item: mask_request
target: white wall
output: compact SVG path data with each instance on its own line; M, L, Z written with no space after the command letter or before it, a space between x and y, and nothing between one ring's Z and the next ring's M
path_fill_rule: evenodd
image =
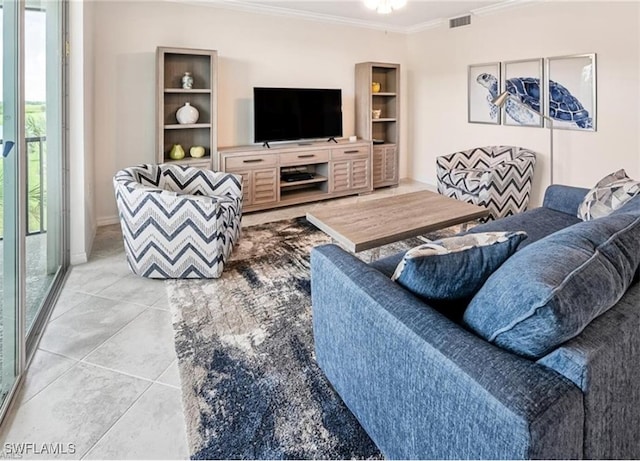
M74 1L69 3L69 38L71 51L69 61L69 86L70 90L69 107L69 159L70 203L70 263L75 264L86 262L90 253L96 229L94 194L94 180L93 121L94 117L93 96L94 77L93 70L93 3Z
M355 63L363 61L399 62L404 67L403 58L406 54L406 36L347 26L326 24L304 20L226 10L212 7L162 2L95 2L95 154L97 224L115 222L117 215L111 179L118 169L139 163L155 161L155 50L157 46L166 46L217 49L219 54L218 108L219 112L218 141L220 146L248 144L252 142L252 92L254 86L276 86L341 88L343 93L343 123L345 137L354 133L354 81ZM406 152L407 130L403 129L401 150ZM407 157L401 157L401 176L405 176Z
M501 144L529 147L542 154L536 168L533 202L538 205L548 181L549 134L547 129L467 124L467 66L471 64L566 55L593 52L597 52L597 133L554 130L554 182L589 187L606 174L623 167L631 177L640 178L640 90L640 4L636 2L608 2L546 2L531 4L484 17L473 17L471 25L457 29L439 28L408 36L408 90L410 94L409 121L409 176L435 185L435 158L440 155L477 146Z
M155 47L168 46L214 49L219 50L219 107L218 138L220 146L247 144L252 142L252 87L259 86L337 87L343 90L344 136L354 133L354 64L363 61L399 62L402 66L403 114L400 175L435 185L435 156L480 145L511 144L528 147L540 153L534 185L533 204L539 204L548 176L548 130L543 129L467 124L467 68L469 64L595 52L598 56L598 129L596 133L555 130L555 182L588 187L616 168L625 168L632 177L640 176L640 2L549 2L531 3L490 15L473 17L472 25L453 30L443 27L407 36L341 25L332 25L306 20L240 12L211 7L157 1L93 2L95 21L92 47L95 61L94 89L95 213L98 225L117 222L111 178L118 169L142 162L155 162Z

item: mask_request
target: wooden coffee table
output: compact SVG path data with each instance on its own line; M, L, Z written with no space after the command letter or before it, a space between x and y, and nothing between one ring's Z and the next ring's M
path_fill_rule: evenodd
M489 211L484 208L446 197L430 191L421 191L380 199L374 199L353 204L347 204L317 208L307 213L306 219L327 234L347 250L355 253L448 227L453 225L465 223L488 215Z

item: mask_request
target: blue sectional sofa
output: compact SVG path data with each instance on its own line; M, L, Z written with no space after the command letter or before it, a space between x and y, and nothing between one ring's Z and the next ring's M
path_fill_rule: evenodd
M311 257L311 273L314 335L317 361L340 396L387 458L392 459L594 459L640 458L640 287L637 276L614 306L591 321L579 334L538 358L525 357L486 339L463 323L454 322L390 279L402 254L367 264L333 244L314 248ZM549 187L542 207L476 227L471 232L495 230L526 231L528 236L512 259L534 242L541 241L536 248L543 248L542 242L561 232L566 237L581 222L576 216L577 208L588 190L563 186ZM625 205L628 215L640 214L640 195ZM631 261L640 260L638 245L629 256ZM522 281L526 280L528 268L522 267ZM563 254L554 254L551 258L562 262Z

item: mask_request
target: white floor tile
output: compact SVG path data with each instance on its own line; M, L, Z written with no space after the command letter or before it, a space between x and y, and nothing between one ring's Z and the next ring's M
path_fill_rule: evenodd
M181 384L180 380L178 363L176 359L157 379L158 382L162 383L179 388Z
M51 314L49 321L51 321L83 302L88 302L91 298L90 294L78 292L68 288L65 286L62 291Z
M48 324L40 343L40 348L55 353L79 360L103 343L128 323L145 310L144 306L111 300L98 297L93 297L86 302L81 303Z
M153 384L129 410L86 455L85 459L188 459L189 455L187 447L184 418L182 408L180 391L160 384Z
M25 377L25 381L21 392L20 401L23 403L27 401L50 384L73 366L77 361L55 354L42 350L37 350L33 358Z
M150 386L149 382L78 362L74 367L19 408L13 417L10 427L3 437L4 443L17 443L21 442L75 444L75 453L61 456L49 455L43 458L55 458L80 459L126 411L143 392ZM42 455L32 457L43 459Z
M99 291L98 295L107 298L151 306L163 298L167 298L165 285L163 280L150 279L141 277L133 274L129 274L121 279L116 283Z
M158 378L176 358L174 343L174 334L171 322L171 314L166 311L155 309L148 309L83 359L85 362L100 365L118 371L152 380Z

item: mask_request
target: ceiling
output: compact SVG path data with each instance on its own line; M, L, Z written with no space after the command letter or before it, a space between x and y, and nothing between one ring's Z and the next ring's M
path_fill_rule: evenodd
M319 1L307 0L202 0L200 2L233 9L271 14L302 17L329 22L343 23L397 32L414 32L432 27L448 19L468 14L479 14L511 6L516 3L521 3L528 0L478 0L474 1L454 0L408 0L406 6L389 14L379 14L367 8L362 0Z

